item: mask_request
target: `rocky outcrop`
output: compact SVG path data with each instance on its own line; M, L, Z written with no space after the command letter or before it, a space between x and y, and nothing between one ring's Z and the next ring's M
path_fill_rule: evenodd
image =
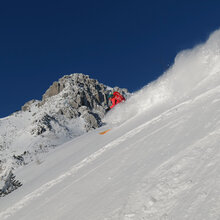
M85 127L87 131L94 128L100 127L102 123L101 119L105 116L105 111L109 104L107 97L110 91L118 91L126 97L128 93L127 89L121 89L117 87L112 88L108 87L94 79L91 79L88 75L80 74L70 74L72 75L67 75L52 84L43 96L42 101L38 105L42 108L51 108L54 106L52 114L47 113L47 119L55 118L59 118L58 115L61 115L67 119L71 119L80 117L85 120ZM36 128L32 129L32 134L37 134L39 135L43 133L47 130L52 130L45 121L45 115L39 119ZM33 100L24 105L22 108L23 111L30 111L32 104L37 101Z
M65 88L65 84L64 84L61 82L54 82L49 88L43 96L43 101L44 101L48 98L50 97L58 94Z
M34 100L28 101L28 102L23 105L25 106L22 106L22 111L30 111L32 105L34 104L38 105L39 103L39 101L37 100L32 99Z
M47 114L46 114L39 119L40 120L35 120L34 123L35 125L31 132L34 135L40 135L45 132L48 131L52 130L51 120L52 121L56 120L55 119Z

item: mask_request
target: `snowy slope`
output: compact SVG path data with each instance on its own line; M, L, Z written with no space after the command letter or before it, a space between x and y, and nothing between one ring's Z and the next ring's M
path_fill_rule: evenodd
M136 93L126 102L109 113L106 118L106 126L90 132L72 140L53 150L43 162L34 163L16 170L16 176L24 182L22 187L0 200L0 219L49 219L102 220L179 219L220 219L220 150L219 146L220 132L220 32L216 31L206 43L191 50L180 53L177 57L173 66L162 76L156 81ZM112 129L103 136L98 133L108 128Z

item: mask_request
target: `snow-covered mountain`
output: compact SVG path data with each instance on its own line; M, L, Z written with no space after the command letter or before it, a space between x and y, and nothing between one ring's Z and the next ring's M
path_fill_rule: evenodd
M220 150L219 146L220 134L220 31L215 31L206 42L196 47L178 54L172 67L157 80L134 94L125 102L108 113L104 119L105 125L82 135L50 151L45 160L41 162L36 162L17 169L15 173L18 179L22 181L23 186L7 196L0 199L0 219L46 219L95 220L170 220L174 219L213 220L220 219ZM103 135L98 132L112 129Z
M20 111L16 112L8 117L0 119L0 176L2 181L0 183L0 190L3 186L5 181L12 170L20 166L28 164L33 161L40 163L43 157L41 154L48 152L52 148L68 141L102 125L102 119L104 116L108 103L107 95L111 90L120 91L125 97L129 92L125 89L121 89L117 87L111 88L100 83L96 79L91 79L88 75L80 74L71 74L63 77L56 82L53 83L43 96L42 100L32 100L23 105Z

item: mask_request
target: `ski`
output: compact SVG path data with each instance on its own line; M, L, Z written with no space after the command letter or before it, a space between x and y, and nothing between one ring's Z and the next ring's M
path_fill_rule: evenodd
M112 129L108 129L99 133L101 135L103 135L110 131Z

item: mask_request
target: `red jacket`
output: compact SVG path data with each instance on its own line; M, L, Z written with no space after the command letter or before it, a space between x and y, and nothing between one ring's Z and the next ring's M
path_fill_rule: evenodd
M115 92L114 91L113 96L110 100L112 101L112 105L110 107L111 109L116 105L123 101L125 101L125 99L119 92Z

